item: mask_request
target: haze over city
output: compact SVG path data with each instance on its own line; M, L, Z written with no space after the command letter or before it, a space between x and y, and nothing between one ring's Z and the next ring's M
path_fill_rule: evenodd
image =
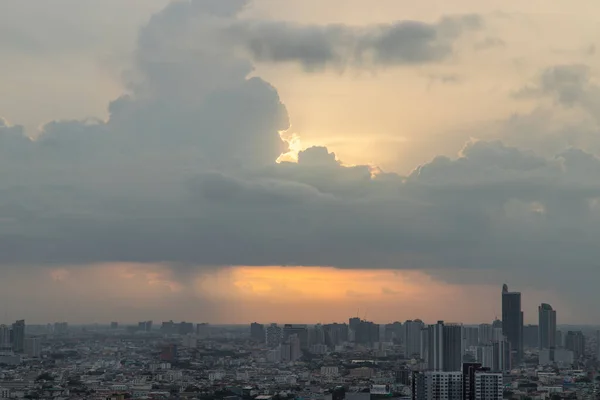
M600 211L600 91L596 1L362 0L163 0L43 1L3 0L0 4L0 169L0 323L24 319L29 323L187 320L215 324L340 322L356 316L380 323L413 319L487 323L501 317L500 288L504 282L521 294L525 323L538 323L538 305L549 302L556 311L559 324L600 324L598 304Z

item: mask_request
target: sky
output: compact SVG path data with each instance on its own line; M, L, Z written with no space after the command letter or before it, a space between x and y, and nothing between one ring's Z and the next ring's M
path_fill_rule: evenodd
M537 305L547 301L557 310L558 323L600 324L598 304L600 211L600 70L597 1L393 0L128 0L26 2L7 0L0 3L0 257L0 322L24 318L33 324L64 320L77 323L171 319L215 323L281 322L290 323L342 322L355 315L382 323L416 318L471 323L489 322L500 315L501 284L522 292L525 323L537 323Z

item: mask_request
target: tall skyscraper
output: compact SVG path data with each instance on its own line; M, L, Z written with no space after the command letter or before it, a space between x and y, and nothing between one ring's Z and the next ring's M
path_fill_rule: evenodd
M507 284L504 284L502 290L502 323L503 333L506 337L510 345L513 358L515 364L520 363L523 353L523 314L521 310L521 292L509 292Z
M556 347L556 312L549 304L543 303L538 307L539 317L539 349L548 349Z
M25 320L19 320L12 324L12 343L14 352L19 353L24 353L25 333Z
M424 325L422 321L417 319L418 320L407 320L403 325L404 329L405 347L405 355L407 358L412 357L421 353L421 330L423 329Z

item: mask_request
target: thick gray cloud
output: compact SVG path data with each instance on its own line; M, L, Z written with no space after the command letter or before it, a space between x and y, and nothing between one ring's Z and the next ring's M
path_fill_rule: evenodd
M226 34L231 41L249 52L253 59L260 62L286 62L299 63L308 71L321 70L329 66L341 69L348 67L365 67L369 68L394 65L418 64L443 61L453 53L453 42L465 31L479 28L483 22L478 15L444 17L436 23L431 24L415 21L399 21L392 24L363 27L361 28L342 25L320 26L305 26L286 23L248 21L237 23L228 28Z
M0 263L4 265L75 264L117 261L168 262L185 271L191 266L209 268L227 265L327 265L345 268L434 268L439 271L471 270L512 271L516 274L560 273L567 263L572 270L589 271L600 254L594 239L600 232L600 159L574 147L549 158L497 142L470 141L457 158L438 157L404 177L367 166L345 166L324 147L314 147L299 153L298 164L273 162L286 147L278 132L289 127L287 112L274 87L258 77L248 79L253 63L229 47L215 46L211 37L197 34L231 26L233 17L245 2L214 1L173 3L141 30L134 70L129 74L128 93L111 103L109 120L55 121L46 125L39 140L24 138L22 128L0 121L0 166L4 172L0 184ZM432 28L437 37L456 37L470 20L444 19L436 25L401 24L359 36L373 49L399 45L388 57L426 61L430 50L402 47L406 37L426 38ZM567 90L576 105L594 89L591 83L561 72L545 78L537 89L549 94Z

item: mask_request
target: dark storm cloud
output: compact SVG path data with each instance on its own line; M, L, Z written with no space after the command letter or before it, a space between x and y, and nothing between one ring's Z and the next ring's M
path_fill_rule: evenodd
M28 140L20 127L0 122L0 223L0 261L3 265L74 264L121 261L172 263L182 271L194 267L212 268L227 265L327 265L345 268L433 268L502 269L521 265L530 271L556 270L567 262L571 268L586 269L600 254L594 239L600 232L600 162L595 156L574 148L546 158L499 142L470 141L457 158L438 157L404 177L367 166L345 166L324 147L313 147L299 154L298 163L274 163L285 147L278 132L289 127L288 114L275 89L261 78L246 78L252 70L251 62L230 48L215 45L209 32L238 23L233 17L245 2L175 2L143 28L128 85L129 93L110 103L108 121L55 121L46 125L39 140ZM397 25L359 36L371 50L391 46L389 60L422 60L433 57L417 43L430 43L419 38L454 37L477 20L445 19L434 26L419 24ZM548 94L567 90L571 101L593 94L593 83L561 72L547 76L538 89Z
M246 49L256 61L277 63L282 62L298 63L310 71L321 70L329 66L340 68L349 66L370 68L380 66L384 66L429 63L442 61L452 54L454 41L466 30L478 29L482 23L481 17L474 15L446 17L435 23L431 24L415 21L399 21L391 24L371 26L361 28L342 25L316 26L295 25L290 23L276 22L271 23L250 21L238 23L230 27L227 34L230 40Z

